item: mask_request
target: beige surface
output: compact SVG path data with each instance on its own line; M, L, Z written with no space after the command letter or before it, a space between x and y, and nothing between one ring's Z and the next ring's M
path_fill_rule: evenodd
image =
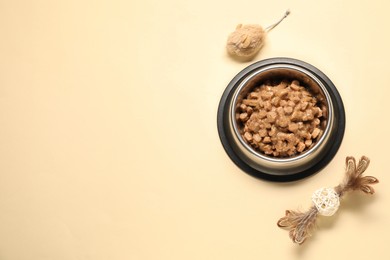
M389 3L385 1L230 1L180 0L94 1L0 1L0 259L225 259L390 259L387 234L390 230L388 147L390 143L388 136L389 70ZM283 56L302 59L318 67L329 76L338 88L344 100L347 114L347 127L344 141L334 160L319 174L299 182L281 185L257 180L245 174L230 161L220 144L216 127L216 111L221 94L232 77L250 63L238 63L228 58L223 47L227 36L239 22L268 25L281 16L287 7L293 12L282 24L269 34L265 47L255 60ZM374 197L353 194L344 201L338 214L331 218L321 218L315 235L305 245L298 247L289 240L287 232L276 227L276 221L289 208L308 208L312 191L323 186L334 186L342 178L345 155L368 155L373 161L367 173L378 177L381 182Z

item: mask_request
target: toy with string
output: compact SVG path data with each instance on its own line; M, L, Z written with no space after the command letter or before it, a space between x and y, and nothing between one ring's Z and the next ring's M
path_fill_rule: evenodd
M306 212L300 212L291 210L287 210L284 217L281 218L277 223L278 226L288 229L290 237L294 243L302 244L312 234L318 215L331 216L336 212L340 204L340 200L347 192L354 191L361 191L367 194L374 194L374 189L369 185L379 183L378 179L372 176L363 176L363 172L368 168L370 162L369 158L362 156L357 165L354 157L346 157L346 174L342 183L333 188L322 188L314 192L312 196L312 201L314 205Z
M288 9L280 20L264 29L262 26L255 24L243 25L241 24L237 25L236 30L229 35L226 46L228 53L232 56L241 59L249 60L253 58L257 54L264 44L265 39L268 32L269 32L285 19L290 13Z

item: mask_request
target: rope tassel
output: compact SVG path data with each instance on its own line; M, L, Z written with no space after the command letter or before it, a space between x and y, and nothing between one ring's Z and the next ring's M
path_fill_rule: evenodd
M368 157L362 156L357 165L354 157L346 157L346 170L344 179L340 184L333 188L321 188L313 193L312 200L314 205L307 212L301 212L289 210L286 210L285 216L280 219L276 224L280 227L289 230L289 235L293 242L298 244L302 244L312 235L318 215L331 216L337 211L340 203L340 198L350 191L361 191L367 194L374 194L375 190L369 185L379 183L378 179L372 176L363 176L364 171L368 168L370 161Z

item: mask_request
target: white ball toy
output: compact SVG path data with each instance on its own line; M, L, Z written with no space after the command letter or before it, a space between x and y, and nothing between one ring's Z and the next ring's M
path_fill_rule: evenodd
M339 207L340 203L339 196L333 188L322 188L315 191L312 196L312 200L318 211L320 215L327 216L331 216L335 214Z

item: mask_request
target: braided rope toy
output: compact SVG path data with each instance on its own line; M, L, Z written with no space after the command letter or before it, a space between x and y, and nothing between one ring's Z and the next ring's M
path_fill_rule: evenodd
M379 183L378 179L372 176L364 176L362 175L369 165L370 161L368 157L362 156L357 165L354 157L346 157L346 170L344 179L341 184L333 188L323 188L319 189L313 193L312 198L313 205L307 212L303 212L288 210L286 210L285 216L280 219L277 223L278 226L289 230L289 235L293 242L299 244L304 243L307 238L310 237L315 226L318 215L331 216L335 214L339 207L340 203L340 199L346 192L359 190L367 194L374 194L375 190L369 185Z

